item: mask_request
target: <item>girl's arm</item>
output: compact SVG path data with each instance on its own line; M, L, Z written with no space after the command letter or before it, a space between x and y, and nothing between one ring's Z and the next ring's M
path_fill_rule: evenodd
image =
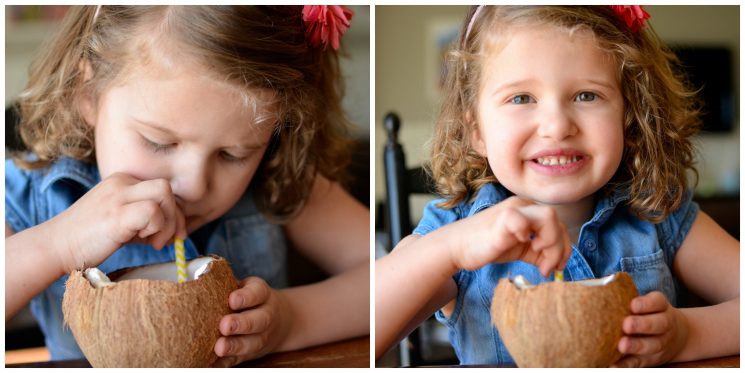
M444 227L425 236L410 235L402 240L390 254L376 261L375 276L376 284L375 307L376 330L375 337L375 359L379 358L397 342L407 335L437 310L456 297L457 289L452 277L457 269L453 266L448 254L449 246L446 242L449 238Z
M712 304L706 307L688 308L673 308L661 292L655 291L636 298L631 303L632 315L625 317L623 324L624 335L619 342L619 351L625 354L614 366L622 367L656 366L671 361L689 361L735 354L739 354L739 243L704 213L700 211L673 261L673 271L686 287Z
M545 277L554 269L563 269L571 253L571 244L566 230L552 207L535 204L531 201L515 197L511 197L472 216L443 226L422 237L411 236L400 242L392 253L376 261L376 357L380 356L395 343L440 307L447 314L453 309L450 305L443 307L457 296L457 288L451 276L460 269L474 270L490 263L502 263L519 260L536 265Z
M673 266L674 273L686 287L713 305L707 307L680 309L686 317L688 325L688 336L680 352L674 357L674 361L686 361L712 357L739 354L739 283L740 261L739 242L725 231L705 213L700 212L677 254Z
M287 225L286 231L295 248L333 276L321 282L304 286L280 290L289 307L292 320L288 336L277 350L290 350L366 334L369 334L370 316L370 211L355 200L337 184L319 176L314 184L310 198L300 214Z
M167 180L157 179L142 181L131 176L119 173L108 177L93 188L71 206L55 217L40 224L14 234L6 223L5 257L6 261L6 321L33 298L61 276L77 268L97 266L126 242L145 242L159 250L176 234L186 236L184 219Z
M15 233L6 222L5 231L5 278L6 282L5 291L5 313L6 321L11 318L37 295L65 273L62 258L59 257L56 244L60 241L49 237L60 237L48 232L48 226L44 224Z

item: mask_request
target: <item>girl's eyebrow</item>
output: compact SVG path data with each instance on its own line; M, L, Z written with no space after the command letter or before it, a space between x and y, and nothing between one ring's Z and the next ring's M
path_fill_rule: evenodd
M498 95L500 92L533 83L536 79L519 79L517 80L508 82L498 86L492 91L492 95ZM586 79L585 82L603 87L612 90L616 89L617 85L612 82L604 80L592 79Z
M226 147L229 148L235 148L240 150L251 151L260 149L268 145L269 141L264 143L250 144L251 143L237 144L232 146Z
M520 79L518 80L512 81L498 86L492 91L492 95L496 95L500 93L502 91L529 84L535 81L535 79Z
M612 90L617 88L617 85L612 82L606 81L604 80L588 79L587 82L593 84L601 86Z
M141 124L142 124L171 136L176 136L175 132L168 128L155 123L150 122L133 117L132 118L133 120ZM268 142L256 143L252 143L248 142L229 146L226 148L235 148L244 150L249 151L260 149L268 145L270 143Z
M164 126L151 122L136 118L137 117L131 117L134 121L152 128L156 130L160 131L169 135L175 135L175 133L170 129Z

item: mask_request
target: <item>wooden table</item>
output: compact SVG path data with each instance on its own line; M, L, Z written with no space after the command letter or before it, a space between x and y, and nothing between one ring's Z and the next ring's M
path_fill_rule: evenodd
M671 363L663 365L661 367L684 368L740 368L740 355L734 355L730 356L695 361L676 363ZM489 365L455 365L451 366L435 366L438 367L465 367L488 368L516 368L516 365L505 365L501 366Z
M689 362L673 363L663 365L663 367L688 368L727 368L740 367L740 355L734 355L732 356L722 357Z
M352 339L295 351L271 354L259 359L241 363L236 367L359 367L366 368L370 367L370 340L368 336ZM91 367L85 359L75 360L52 361L5 365L7 368L20 367L38 367L43 368L62 367L66 368L85 367Z

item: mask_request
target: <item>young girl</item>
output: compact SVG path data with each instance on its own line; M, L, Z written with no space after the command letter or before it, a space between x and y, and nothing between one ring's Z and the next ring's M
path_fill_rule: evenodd
M343 190L338 182L344 167L347 120L341 109L341 80L337 51L340 33L347 29L352 13L344 7L252 6L218 7L202 6L86 6L71 8L62 29L32 70L29 85L22 97L20 133L30 152L6 163L6 320L30 301L53 359L83 358L68 328L63 327L61 304L66 276L72 270L96 266L106 273L120 268L174 260L170 244L174 236L189 237L186 243L187 258L213 253L227 258L242 285L227 300L235 313L225 316L218 327L222 335L214 347L218 365L228 366L276 351L290 350L369 333L369 211ZM290 243L332 276L326 281L302 287L287 288L286 250Z
M431 174L444 198L428 205L415 232L400 242L392 253L376 262L376 353L378 357L432 313L449 328L450 339L462 364L512 364L512 359L490 321L489 308L495 286L501 278L523 275L532 283L548 282L554 270L563 271L564 280L595 278L621 271L630 273L641 295L630 302L631 314L624 320L618 350L624 354L616 366L646 366L739 353L739 243L698 208L686 183L686 170L692 168L694 150L691 142L698 120L692 95L672 69L676 59L661 43L645 19L649 16L640 7L576 6L508 7L482 6L472 8L449 66L446 94L433 140ZM713 305L708 307L679 308L676 288L682 284Z

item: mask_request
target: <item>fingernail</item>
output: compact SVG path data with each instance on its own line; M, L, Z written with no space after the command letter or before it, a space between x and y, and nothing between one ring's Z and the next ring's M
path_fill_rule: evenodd
M233 320L230 325L230 331L233 333L237 331L238 325L236 321L234 320Z

